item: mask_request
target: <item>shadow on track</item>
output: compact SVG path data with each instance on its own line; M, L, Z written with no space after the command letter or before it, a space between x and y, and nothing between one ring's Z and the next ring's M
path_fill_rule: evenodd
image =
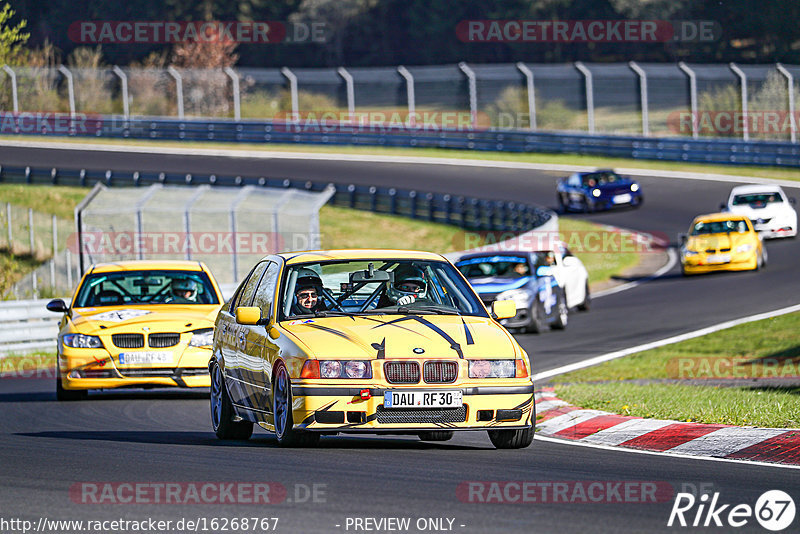
M44 432L18 433L14 435L26 437L86 441L108 441L124 443L135 443L224 447L282 449L272 434L261 435L246 441L220 441L210 432L172 431L42 431ZM307 450L317 450L324 449L335 450L340 449L357 450L361 449L370 450L388 449L393 450L472 450L495 449L490 444L485 447L425 442L414 439L402 439L387 436L355 437L330 436L322 438L318 446ZM304 450L302 449L286 449L290 450Z

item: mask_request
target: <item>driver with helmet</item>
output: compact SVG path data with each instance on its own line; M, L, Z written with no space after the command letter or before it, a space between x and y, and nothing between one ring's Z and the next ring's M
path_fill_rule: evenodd
M379 299L377 307L404 306L419 300L423 299L427 300L427 290L428 284L424 272L420 269L412 265L400 265L394 271L394 282L388 285Z
M172 279L170 286L170 291L171 295L164 301L167 303L190 304L196 302L198 292L197 283L191 279L181 278Z
M303 268L299 270L295 286L293 303L291 309L291 315L302 315L313 314L318 311L323 311L327 309L321 298L323 286L321 279L315 271L307 268Z

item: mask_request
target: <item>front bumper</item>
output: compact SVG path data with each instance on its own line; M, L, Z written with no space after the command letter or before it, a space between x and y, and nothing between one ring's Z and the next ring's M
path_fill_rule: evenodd
M533 395L534 387L531 381L524 382L519 379L498 380L505 384L488 385L484 382L480 385L454 384L402 386L372 385L359 387L354 385L333 387L325 385L297 383L292 385L294 429L301 430L327 432L406 432L437 430L465 430L531 427L535 414ZM463 404L461 408L383 408L384 394L388 390L414 390L419 391L462 390ZM367 388L371 398L363 400L359 394Z
M104 349L71 348L61 345L59 352L59 365L62 388L69 390L107 389L125 387L135 387L152 386L194 388L210 386L210 376L208 372L208 362L211 356L211 348L179 346L174 349L176 365L166 366L140 365L120 365L118 354L113 355Z
M748 253L735 253L731 254L731 260L724 263L718 263L708 264L705 256L700 257L692 256L688 257L684 256L681 258L684 273L689 274L697 274L721 271L734 271L753 270L756 268L758 259L757 252L752 252Z

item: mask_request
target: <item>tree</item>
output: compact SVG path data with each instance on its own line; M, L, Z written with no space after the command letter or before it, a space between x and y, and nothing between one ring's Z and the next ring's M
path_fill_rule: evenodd
M31 34L23 32L27 24L24 19L15 25L12 25L11 20L15 13L8 4L4 4L0 12L0 64L15 64L24 51L23 47Z

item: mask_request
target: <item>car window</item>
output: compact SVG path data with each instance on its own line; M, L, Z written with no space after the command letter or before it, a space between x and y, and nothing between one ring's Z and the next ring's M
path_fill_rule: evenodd
M253 270L250 275L246 284L240 294L240 297L232 311L235 312L236 307L244 307L251 306L256 289L261 278L268 265L268 262L260 262Z
M579 175L574 174L569 177L568 181L568 185L576 187L580 187L581 183L581 180Z
M468 278L494 277L511 278L518 278L530 275L531 271L527 258L520 256L514 256L499 255L495 256L483 256L460 261L456 265L463 275Z
M182 304L186 305L203 304L218 304L219 300L208 275L202 271L158 270L143 270L94 273L87 275L77 292L74 307L99 307L144 304L152 305L159 304Z
M732 205L752 205L755 207L762 207L767 204L778 203L782 203L783 199L779 193L775 192L763 193L749 194L735 195L732 202Z
M263 319L271 316L273 303L280 270L279 266L275 262L270 262L266 270L261 279L253 301L253 306L260 307Z
M701 221L694 224L690 235L700 235L726 233L747 233L749 229L746 221L740 219L738 220L732 220L705 222Z

